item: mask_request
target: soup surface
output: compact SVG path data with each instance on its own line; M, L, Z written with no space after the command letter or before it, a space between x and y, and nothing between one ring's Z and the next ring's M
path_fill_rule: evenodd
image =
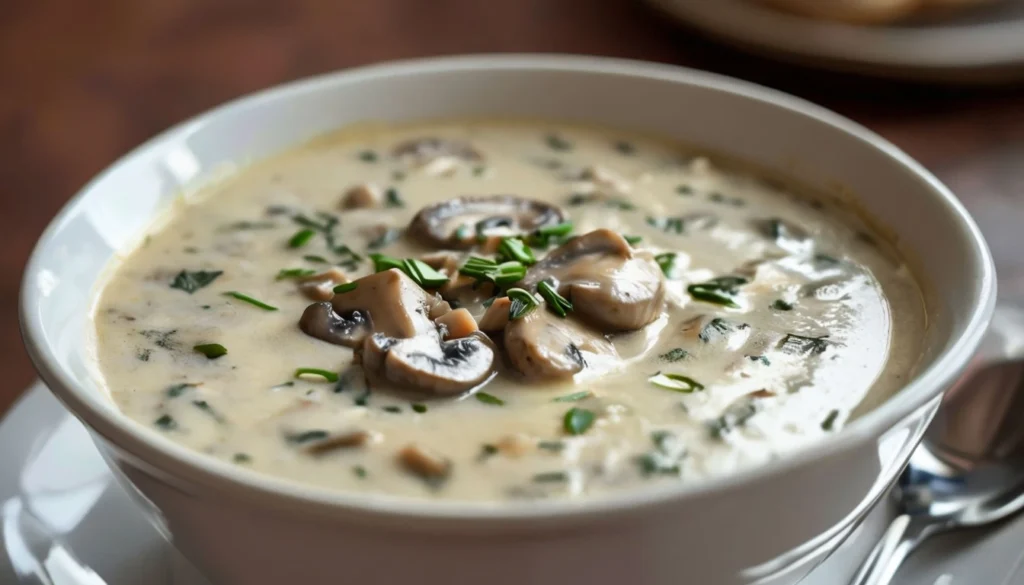
M352 492L482 501L586 497L654 482L693 482L764 462L840 429L851 415L877 404L902 385L918 359L925 318L919 289L902 261L838 202L818 200L651 138L556 124L475 121L351 129L247 168L182 199L164 223L119 265L103 289L95 313L98 362L114 400L127 415L190 448L256 471Z

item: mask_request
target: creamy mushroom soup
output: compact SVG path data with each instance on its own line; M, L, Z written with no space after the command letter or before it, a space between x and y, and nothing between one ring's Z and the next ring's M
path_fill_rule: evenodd
M838 203L806 196L662 141L597 129L524 122L469 122L351 129L253 166L181 199L164 223L120 264L102 291L95 314L99 364L113 398L127 415L174 441L219 459L260 472L351 492L486 501L585 497L657 482L696 482L770 460L839 430L851 415L883 400L903 384L918 359L926 315L919 288L897 255Z

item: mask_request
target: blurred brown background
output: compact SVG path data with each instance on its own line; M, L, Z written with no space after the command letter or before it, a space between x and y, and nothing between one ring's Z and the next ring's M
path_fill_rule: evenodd
M378 0L367 1L267 0L0 0L0 220L2 277L0 281L0 367L4 373L0 395L2 413L35 376L19 340L16 305L21 272L35 239L55 212L88 179L120 155L158 131L221 102L280 82L331 70L391 59L473 52L564 52L597 54L681 64L743 77L812 99L867 125L897 143L946 180L978 215L998 254L1012 261L1001 273L1003 290L1024 289L1016 284L1016 227L1024 217L1013 201L1024 196L1024 88L955 89L870 81L846 75L811 72L740 55L662 20L635 0Z

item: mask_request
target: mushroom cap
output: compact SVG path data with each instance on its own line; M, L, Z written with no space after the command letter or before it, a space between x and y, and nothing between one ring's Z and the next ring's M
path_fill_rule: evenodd
M367 312L371 320L374 333L381 333L394 338L411 338L423 333L433 331L434 327L428 316L428 301L432 298L402 271L394 268L363 277L356 281L356 288L348 292L336 294L331 301L335 312L342 315L355 311Z
M309 305L304 311L299 322L300 330L313 337L334 344L352 348L357 348L363 343L366 337L372 333L372 325L368 314L362 311L355 310L343 315L337 313L329 302L320 302Z
M635 251L619 233L605 229L598 229L570 240L530 268L523 282L526 287L536 287L542 280L550 280L561 295L571 300L576 315L605 332L629 331L641 328L657 319L662 310L665 292L663 274L650 251Z
M465 196L444 201L425 207L416 214L409 226L408 233L422 243L430 246L449 249L466 249L476 244L478 237L507 236L523 235L542 227L561 223L565 216L561 209L551 204L510 195L493 195L489 196ZM458 233L461 227L466 227L465 234Z
M470 390L486 382L494 372L495 352L478 337L472 336L443 342L437 334L424 334L411 339L395 339L376 333L365 340L364 347L364 367L370 373L402 388L426 391L439 395L454 395Z
M606 370L617 362L618 355L614 346L599 333L573 318L560 318L550 312L543 305L520 318L509 322L505 329L504 345L511 364L528 379L563 379L570 378L591 366L596 366L596 371Z

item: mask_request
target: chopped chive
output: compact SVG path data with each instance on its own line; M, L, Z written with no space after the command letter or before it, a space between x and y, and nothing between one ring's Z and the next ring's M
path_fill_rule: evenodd
M223 293L223 295L245 302L267 311L277 311L278 308L265 303L245 294L235 291L230 291Z
M683 234L685 231L685 218L679 217L670 217L658 218L649 216L646 220L647 224L668 233Z
M333 292L336 294L343 294L355 290L358 286L358 281L354 282L346 283L333 287Z
M385 406L381 409L383 410L390 413L396 414L400 414L402 411L401 407L392 405L387 405L389 406Z
M682 184L684 185L679 185L674 189L677 194L686 196L693 195L694 191L692 187L688 185Z
M418 403L414 403L410 406L412 410L417 413L424 413L428 411L428 407L424 404Z
M565 444L561 441L546 440L542 440L537 443L537 448L545 450L551 452L557 453L564 450Z
M302 258L309 262L316 263L320 263L325 264L329 262L326 258L318 255L306 255Z
M782 299L778 299L772 303L771 308L775 310L782 311L789 311L793 309L794 305Z
M698 334L698 338L705 343L709 343L713 339L739 329L741 330L750 327L746 323L736 324L724 319L715 317L705 325Z
M298 231L289 239L288 244L289 247L295 249L303 247L314 237L317 232L312 229L306 228Z
M662 361L673 362L679 361L686 358L689 354L689 352L682 348L675 348L665 353L658 356Z
M511 260L516 261L524 265L528 266L536 263L536 259L530 247L519 238L503 238L499 246L498 251L501 255Z
M666 277L670 278L673 271L673 267L678 253L670 252L655 255L655 260Z
M319 441L328 438L330 435L326 430L315 429L286 435L286 440L291 443L296 444L301 444L314 441Z
M533 481L537 483L562 483L568 481L569 477L566 472L547 472L545 473L540 473L533 476Z
M358 156L359 159L364 162L371 163L376 162L379 158L377 153L371 150L364 150L359 153Z
M510 311L509 316L510 320L516 320L526 315L534 310L539 304L535 296L524 289L518 288L508 289L506 294L512 301L510 305Z
M250 463L252 460L251 456L245 453L235 453L232 459L234 463L243 464Z
M401 259L396 258L382 254L378 254L369 254L369 257L374 264L374 268L375 272L379 272L394 268L404 269L404 267Z
M333 383L339 380L338 374L327 370L315 368L299 368L295 370L294 377L297 378L301 378L308 375L314 376L318 376L329 382Z
M371 389L367 386L361 394L355 397L353 401L356 406L362 406L364 407L368 405L370 394L371 396Z
M164 430L175 430L178 426L177 422L168 414L165 414L156 419L154 424Z
M736 197L729 197L721 193L715 192L709 194L708 199L713 202L725 204L737 207L741 207L745 205L745 201L743 199Z
M547 307L553 312L560 317L565 318L568 312L573 310L573 304L568 300L561 296L548 281L541 281L538 285L538 291L547 303Z
M759 362L766 366L770 366L771 364L770 360L766 356L762 355L747 355L748 359L755 362Z
M703 390L704 386L691 378L680 374L665 374L660 372L649 378L649 382L662 388L673 391L688 394L698 390Z
M436 270L421 260L415 259L406 259L403 263L403 269L420 287L427 289L440 287L448 282L448 276Z
M205 412L218 422L223 423L225 418L218 412L205 400L196 400L192 401L192 405Z
M501 406L505 405L505 401L499 398L488 393L482 392L477 392L475 396L477 400L483 403L491 405Z
M747 283L748 279L738 276L724 276L701 283L690 285L687 289L688 293L695 299L701 301L733 308L739 308L733 297L739 293L739 287Z
M538 228L534 233L540 236L557 236L559 237L568 235L572 230L574 226L572 222L567 222L551 225Z
M779 343L779 348L784 352L789 354L804 355L818 355L823 353L829 348L832 343L827 338L827 336L817 337L809 337L793 334L787 334L785 338Z
M584 433L593 425L596 415L591 410L577 408L573 408L566 412L563 418L563 427L566 432L572 435L580 435Z
M289 269L281 269L276 276L275 280L279 280L304 278L316 274L316 271L312 269L296 268Z
M490 444L482 444L481 452L478 458L481 461L485 460L499 453L499 450L497 446Z
M833 430L834 424L839 414L839 410L831 410L825 419L821 422L821 428L825 431L829 431Z
M642 236L630 235L623 235L624 239L632 246L639 244L643 240Z
M507 286L520 280L525 276L526 267L518 261L510 261L499 264L493 260L477 257L470 257L459 270L460 273L472 277L478 281L490 282L500 286Z
M355 465L352 469L354 475L361 479L365 479L368 475L367 471L364 466L359 465Z
M388 208L401 208L405 206L405 203L402 199L397 189L393 187L389 187L385 192L385 203Z
M222 271L193 271L181 270L175 277L169 286L172 288L182 290L190 294L210 284L224 272Z
M168 387L165 392L165 393L168 398L176 398L180 396L187 390L198 386L198 384L192 383L181 383Z
M547 134L544 139L547 146L553 150L560 151L570 151L573 147L572 143L557 134Z
M573 402L580 401L593 395L590 391L582 391L554 398L553 401L556 402Z
M213 343L211 344L200 344L193 347L194 351L201 353L209 359L216 359L222 357L228 353L227 349L222 345Z

